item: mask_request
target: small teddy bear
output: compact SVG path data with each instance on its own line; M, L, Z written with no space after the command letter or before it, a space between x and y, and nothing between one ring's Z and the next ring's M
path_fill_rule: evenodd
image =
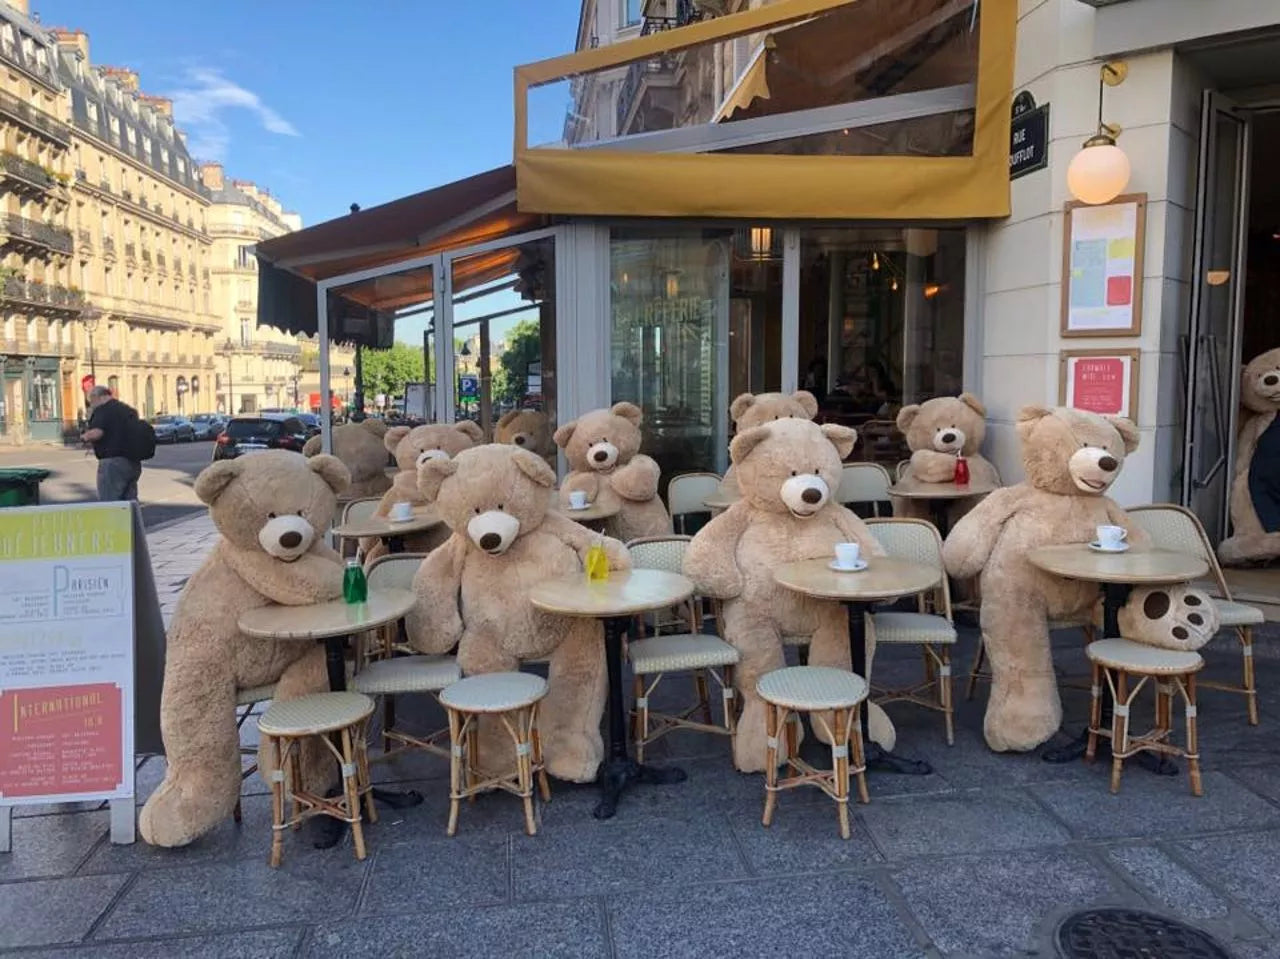
M517 669L523 660L549 659L548 691L540 709L539 723L547 770L560 780L592 782L604 755L600 724L606 696L605 650L601 624L597 620L558 616L538 611L528 599L530 588L546 579L574 574L585 575L585 555L598 536L550 507L555 475L541 457L513 446L493 444L466 450L453 459L431 459L420 468L421 496L435 504L452 535L424 560L413 581L418 602L406 621L410 644L426 654L444 654L457 645L458 663L465 675ZM486 769L496 773L512 763L510 739L496 721L480 723L480 755ZM629 569L629 556L621 543L605 537L602 542L612 570Z
M811 392L800 390L790 394L781 393L741 394L730 404L730 415L735 427L735 432L741 432L774 420L789 418L812 420L818 412L818 401ZM720 494L729 499L737 499L741 494L734 472L734 467L731 463L721 482Z
M964 455L968 464L971 484L989 487L998 485L999 479L994 466L980 454L980 449L985 436L985 408L979 399L969 392L955 397L938 397L917 405L903 406L896 419L897 427L905 436L912 453L906 472L899 478L902 482L953 483L957 458ZM927 502L891 496L895 516L931 519ZM953 501L949 507L949 520L952 525L972 507L974 500L967 498Z
M358 423L349 423L336 426L332 432L332 452L347 467L352 479L344 495L351 499L381 496L390 489L392 482L386 471L388 463L388 452L384 445L384 438L388 428L384 421L376 419L366 419ZM304 456L313 457L322 451L321 435L309 438L302 450Z
M240 795L241 771L235 700L239 690L274 684L276 701L328 690L324 648L316 642L254 640L239 633L238 618L244 611L272 604L305 606L341 597L344 569L338 556L323 542L336 508L336 498L348 484L348 469L335 457L273 450L246 457L216 462L196 477L195 492L207 505L221 538L181 593L168 633L160 717L166 757L166 776L141 809L138 828L146 843L173 848L191 843L231 815ZM302 752L303 778L309 790L320 793L335 780L333 761L321 743L311 743ZM258 761L264 777L271 775L270 757L264 753Z
M557 450L553 437L550 420L546 414L536 410L523 409L506 412L498 421L495 427L494 442L500 444L513 445L526 449L547 460L554 467Z
M1231 537L1219 544L1218 555L1224 564L1234 565L1271 560L1280 557L1280 416L1280 347L1258 355L1242 371L1241 403L1251 414L1242 418L1238 434L1234 477L1230 495Z
M560 494L562 505L568 506L571 492L585 491L588 503L614 505L619 508L614 521L620 539L626 542L636 538L667 534L672 531L671 519L658 493L660 470L654 459L640 453L642 411L632 403L620 402L608 409L596 410L560 427L554 434L554 442L564 450L571 471L562 484Z

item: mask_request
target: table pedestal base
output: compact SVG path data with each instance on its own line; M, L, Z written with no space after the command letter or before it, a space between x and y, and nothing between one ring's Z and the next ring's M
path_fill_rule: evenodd
M629 758L624 757L620 760L611 758L602 765L597 781L601 790L600 800L592 812L596 819L608 819L614 816L623 791L633 784L658 785L674 784L685 781L687 776L684 770L672 767L657 767L640 764Z

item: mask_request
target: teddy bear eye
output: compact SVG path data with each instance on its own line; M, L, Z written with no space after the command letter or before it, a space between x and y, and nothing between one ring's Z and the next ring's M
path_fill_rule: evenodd
M790 474L793 477L797 476L797 471L793 470L792 470Z
M820 475L820 469L818 468L814 468L813 472L815 476Z
M276 517L277 519L277 514L273 512L269 512L268 515L268 519L273 521Z
M475 515L480 515L481 511L479 507L475 507L474 510Z
M504 504L499 503L497 509L500 511L504 511Z
M303 510L299 510L296 512L296 516L303 517L304 513L304 511Z

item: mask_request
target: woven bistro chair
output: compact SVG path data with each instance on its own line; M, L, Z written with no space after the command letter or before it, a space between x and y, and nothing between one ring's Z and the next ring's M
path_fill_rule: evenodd
M363 521L373 517L382 497L362 497L346 501L343 505L340 522L341 526L350 523ZM358 541L350 538L344 538L342 542L342 553L344 557L358 555Z
M685 517L691 514L706 514L711 512L703 501L719 489L722 479L720 475L713 472L691 472L676 475L670 481L667 494L669 512L677 529L681 533L686 532Z
M236 723L238 734L253 713L255 707L260 703L274 699L276 687L275 683L241 690L236 693L236 708L244 708ZM239 750L241 757L251 757L253 761L248 767L242 768L241 779L242 783L258 772L258 747L247 747L241 744ZM233 814L236 824L242 823L242 808L241 801L238 797Z
M890 475L886 468L878 463L860 462L844 464L842 472L841 481L835 496L836 502L842 505L865 503L871 503L874 516L881 516L881 504L889 504L889 489L892 484Z
M645 746L675 729L685 728L733 737L735 731L736 709L733 674L739 659L738 651L718 636L702 633L699 628L702 621L700 598L694 597L680 607L680 617L667 619L655 614L654 635L648 637L643 617L636 620L636 635L627 643L627 654L633 674L635 704L632 713L636 761L643 762ZM680 573L690 537L674 535L637 539L627 545L633 567ZM696 702L674 712L660 712L649 707L650 699L667 673L692 672L696 691ZM710 700L710 679L720 687L723 706L723 724L714 721ZM700 713L701 719L692 718Z
M917 596L917 610L913 612L881 611L873 614L868 620L877 645L915 645L921 648L924 669L922 681L906 687L892 689L871 684L871 701L881 705L902 700L943 713L947 743L954 744L954 705L952 681L951 650L958 640L953 620L948 579L942 561L942 541L937 529L927 521L911 518L869 519L868 528L889 556L929 566L939 572L939 585Z
M1255 607L1234 601L1207 534L1196 515L1183 507L1171 504L1151 504L1128 509L1127 513L1136 524L1150 536L1153 546L1201 556L1208 564L1221 598L1214 599L1223 628L1235 628L1241 646L1242 660L1242 680L1240 684L1201 680L1200 687L1241 694L1245 697L1249 724L1256 726L1259 722L1253 654L1253 626L1264 623L1264 613Z

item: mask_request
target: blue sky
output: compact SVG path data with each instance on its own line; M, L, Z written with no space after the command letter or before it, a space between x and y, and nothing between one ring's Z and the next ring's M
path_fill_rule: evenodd
M516 65L573 50L579 0L368 0L358 3L329 0L227 0L215 5L169 0L129 0L126 17L118 0L31 0L44 25L84 29L90 36L92 63L136 68L145 92L176 97L176 112L197 160L221 159L231 177L253 180L269 189L309 225L346 213L352 201L367 207L510 162L512 126L512 69Z

